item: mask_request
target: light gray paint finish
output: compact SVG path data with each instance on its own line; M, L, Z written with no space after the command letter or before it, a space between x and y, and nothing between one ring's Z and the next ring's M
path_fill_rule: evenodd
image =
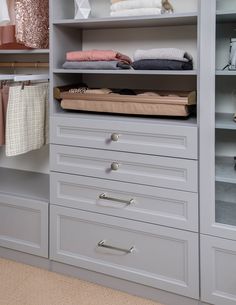
M24 252L44 257L48 257L48 203L6 195L0 194L0 246Z
M100 150L56 145L51 145L51 170L54 171L62 172L106 179L133 183L168 188L183 190L193 192L197 192L198 188L198 174L197 172L198 162L193 160L189 160L169 158L143 155L111 151ZM117 170L112 169L113 164L117 166Z
M216 305L235 305L236 301L236 242L224 239L213 237L201 235L201 282L202 300Z
M198 234L187 232L126 220L119 218L80 211L51 205L51 251L50 255L51 259L61 262L132 281L194 298L198 298ZM98 247L98 243L104 239L106 244L127 249L134 245L134 250L131 254L126 254L121 251L115 251Z
M57 262L51 261L47 259L16 251L0 247L0 257L6 259L11 260L44 269L64 275L100 285L124 292L144 298L150 299L155 301L164 305L203 305L201 302L201 304L196 300L192 299L165 291L139 284L106 275L88 270L64 264Z
M57 205L99 213L156 224L198 232L198 195L193 193L184 192L169 190L153 187L136 185L113 181L71 175L58 173L51 173L51 203ZM102 194L112 198L110 200L105 200L98 197ZM116 202L115 199L124 200L124 202ZM130 205L125 202L134 199Z
M103 149L141 153L155 155L160 155L183 158L196 159L198 158L197 150L198 134L197 127L191 126L171 125L163 124L161 120L156 120L156 122L150 122L148 118L141 124L138 122L130 122L128 118L124 118L122 122L114 119L112 123L107 120L99 120L95 117L92 123L90 119L82 118L79 120L76 118L68 118L52 117L51 138L51 143ZM112 141L111 137L114 133L120 136L117 142Z

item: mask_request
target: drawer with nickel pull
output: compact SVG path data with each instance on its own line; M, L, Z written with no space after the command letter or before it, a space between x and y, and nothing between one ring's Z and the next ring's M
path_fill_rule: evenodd
M66 146L56 145L51 145L50 163L52 171L61 172L99 178L126 182L160 187L194 192L198 192L198 162L193 160L178 159L127 153L92 149Z
M193 124L184 121L180 122L141 118L129 118L113 116L106 116L82 115L76 114L76 117L66 116L65 118L61 117L53 117L51 127L51 143L55 144L76 146L101 149L129 152L154 155L158 155L181 158L194 159L198 159L198 135L197 127Z
M51 205L51 259L60 262L116 277L148 286L161 289L193 298L198 298L199 281L198 244L198 234L190 232L154 225L129 220L95 213L81 211L73 209Z
M53 172L51 175L50 187L51 191L51 203L54 204L77 209L99 213L161 225L193 231L198 231L198 195L195 193L185 192L154 187L101 179L72 175Z

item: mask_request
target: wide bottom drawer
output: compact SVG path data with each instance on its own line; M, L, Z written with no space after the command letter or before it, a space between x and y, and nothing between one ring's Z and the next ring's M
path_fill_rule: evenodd
M48 203L29 199L0 194L0 246L15 250L16 250L31 254L44 257L48 257Z
M198 283L198 235L193 233L118 218L56 206L51 206L51 259L57 261L117 277L138 283L194 298L199 298Z

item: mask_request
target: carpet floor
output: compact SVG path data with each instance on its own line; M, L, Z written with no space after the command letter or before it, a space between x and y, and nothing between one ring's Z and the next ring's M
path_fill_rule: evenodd
M162 305L152 301L133 296L108 288L93 284L73 278L68 277L29 266L6 260L0 258L0 305Z

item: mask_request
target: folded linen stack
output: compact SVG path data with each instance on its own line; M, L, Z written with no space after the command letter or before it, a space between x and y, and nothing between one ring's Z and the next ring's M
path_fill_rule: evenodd
M193 59L191 55L186 51L174 48L158 48L160 49L137 50L134 55L134 61L132 67L136 70L193 70Z
M66 55L66 61L63 65L63 69L77 69L108 70L130 69L132 61L129 57L121 53L111 50L90 50L86 51L80 51L68 52Z
M162 8L162 1L160 0L111 0L111 16L114 17L136 16L153 15L157 15L161 14Z

